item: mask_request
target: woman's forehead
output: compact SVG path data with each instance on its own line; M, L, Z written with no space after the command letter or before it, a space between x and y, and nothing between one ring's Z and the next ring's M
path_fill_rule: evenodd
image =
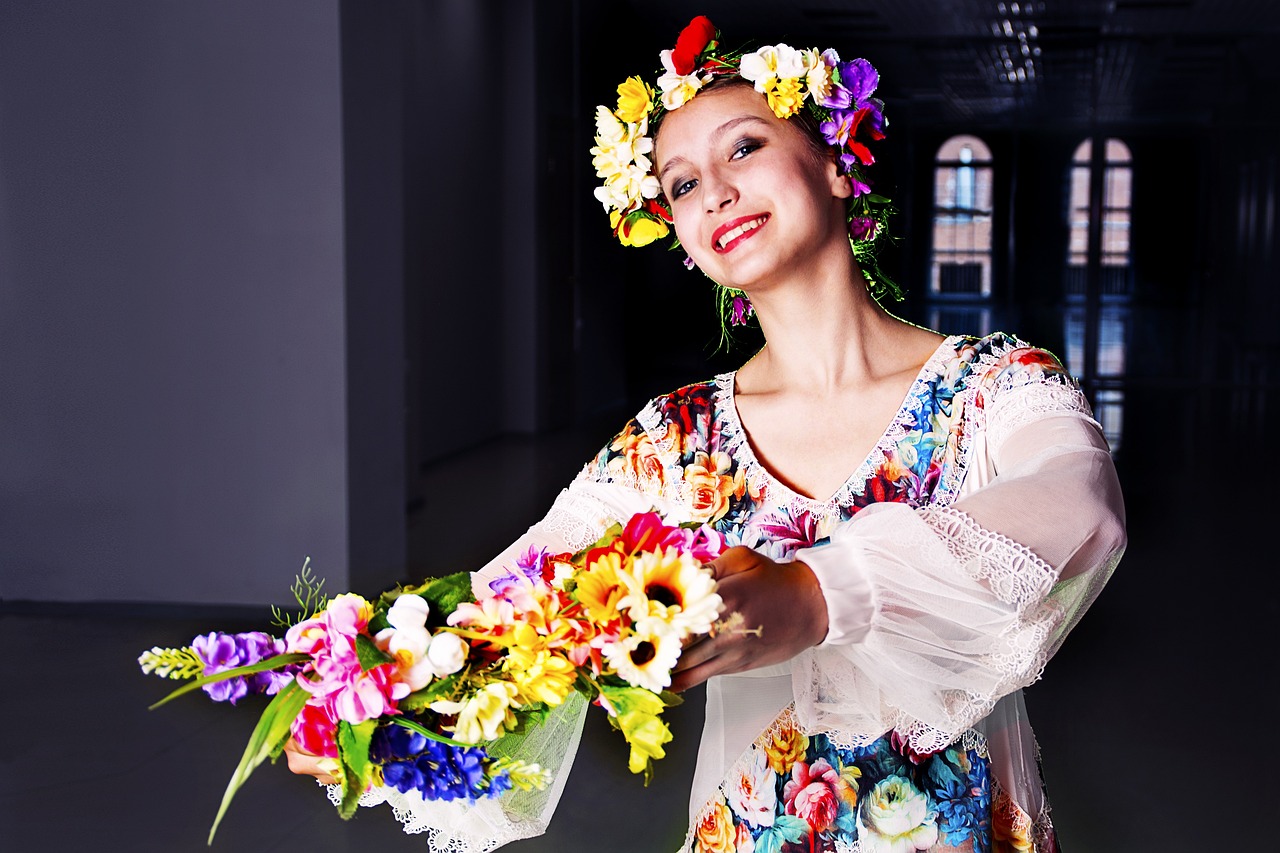
M660 168L664 159L683 156L690 152L685 149L694 149L717 142L720 136L732 129L745 125L770 126L784 121L775 117L769 108L765 97L748 86L726 86L701 93L688 103L664 117L655 137L655 151Z

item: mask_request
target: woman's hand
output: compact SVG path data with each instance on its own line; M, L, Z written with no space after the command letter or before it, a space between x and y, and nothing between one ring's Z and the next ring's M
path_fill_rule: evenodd
M332 773L338 768L336 759L317 756L302 750L295 739L291 737L284 746L284 753L290 770L297 774L314 776L320 783L328 785L338 784L338 780Z
M710 676L732 673L786 661L825 639L828 624L826 602L817 579L807 565L799 562L779 563L748 548L739 546L729 549L707 566L715 573L718 592L724 602L722 619L739 613L743 621L739 629L699 637L684 650L674 671L672 690L682 691L706 681Z

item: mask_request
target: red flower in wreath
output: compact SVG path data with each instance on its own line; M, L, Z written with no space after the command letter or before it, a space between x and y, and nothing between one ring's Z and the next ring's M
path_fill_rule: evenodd
M695 67L697 58L706 48L715 37L716 29L713 23L705 16L697 16L681 31L672 54L672 62L679 75L690 75Z

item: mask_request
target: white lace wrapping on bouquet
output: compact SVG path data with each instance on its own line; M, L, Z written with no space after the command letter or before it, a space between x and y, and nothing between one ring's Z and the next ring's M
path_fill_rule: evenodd
M586 699L575 693L550 715L545 723L530 730L511 753L504 752L504 740L499 741L489 750L495 757L508 754L538 765L552 773L552 784L543 791L508 791L496 799L490 798L471 803L456 800L450 802L425 800L416 791L406 794L388 786L371 787L360 799L360 807L371 807L387 803L407 834L426 833L430 853L486 853L508 843L544 832L567 780L579 742L582 719L587 707ZM341 793L339 786L328 786L329 798L336 804L340 803ZM505 747L516 746L515 740L506 740Z

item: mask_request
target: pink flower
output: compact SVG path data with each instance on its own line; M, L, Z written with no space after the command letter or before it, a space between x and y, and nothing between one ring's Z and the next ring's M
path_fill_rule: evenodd
M707 526L692 529L665 525L657 513L649 512L634 515L627 524L618 540L623 550L627 552L638 550L659 551L669 547L676 547L680 552L689 554L702 563L709 562L719 556L724 548L724 541L718 532Z
M395 702L410 693L409 685L399 680L394 665L383 664L363 672L356 651L356 637L366 631L373 607L357 594L343 594L333 599L322 614L291 627L286 635L287 651L309 654L312 658L297 678L298 685L313 696L307 703L320 706L333 718L355 724L381 716L397 713Z
M332 718L324 707L307 703L291 724L291 734L304 752L323 757L337 758L336 733L338 719Z
M831 827L838 816L843 784L836 770L824 759L819 759L811 765L805 762L797 762L792 769L792 779L785 784L783 791L786 813L802 818L811 826L814 833L820 833Z
M751 761L734 772L723 788L726 800L732 811L743 821L757 827L768 827L774 824L776 805L776 775L769 765L767 756L763 750L753 747Z

